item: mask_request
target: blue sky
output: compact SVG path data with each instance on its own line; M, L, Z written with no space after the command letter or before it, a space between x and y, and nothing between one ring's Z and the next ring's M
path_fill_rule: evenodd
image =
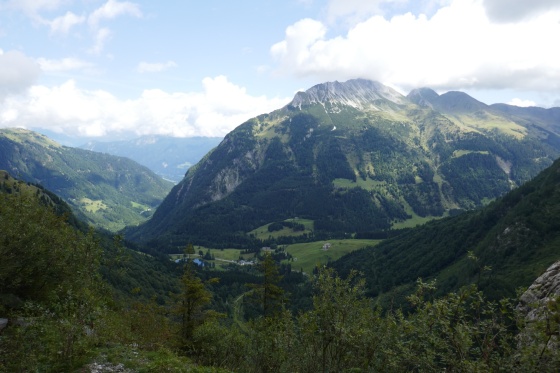
M511 1L501 0L248 0L167 1L79 0L0 0L0 127L20 127L50 131L75 137L121 138L152 134L179 136L223 136L245 120L285 105L297 91L322 82L362 77L379 81L405 94L414 88L426 86L438 91L461 90L486 103L504 102L519 105L560 106L560 52L556 46L560 33L560 2L556 0Z

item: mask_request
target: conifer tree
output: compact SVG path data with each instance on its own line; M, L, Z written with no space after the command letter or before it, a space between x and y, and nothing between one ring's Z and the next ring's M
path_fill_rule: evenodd
M192 340L194 331L205 319L214 314L209 312L205 309L212 299L212 294L206 287L204 282L197 276L194 265L190 256L195 252L193 247L190 243L185 250L186 255L188 256L184 267L184 273L181 279L181 292L178 296L176 311L180 318L181 323L180 330L180 339L183 347L188 347ZM212 279L207 282L212 283L217 281L217 279Z
M284 290L278 285L282 278L282 277L279 273L278 268L274 260L270 254L266 253L263 259L259 265L259 270L263 276L263 281L259 284L249 284L248 286L253 289L263 312L263 316L268 317L274 315L280 311L284 298Z

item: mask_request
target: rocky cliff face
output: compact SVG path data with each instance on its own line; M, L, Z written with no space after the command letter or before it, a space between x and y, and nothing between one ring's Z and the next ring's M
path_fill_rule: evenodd
M531 286L522 294L518 308L521 311L525 314L528 321L533 321L541 319L546 313L549 308L560 296L560 260L549 267L541 276L537 278Z
M304 92L298 92L292 101L289 106L301 108L303 106L315 104L325 104L344 105L360 109L370 107L377 101L384 100L401 105L406 103L406 98L397 91L378 82L361 79L356 79L341 83L337 81L333 82L329 82L317 85Z
M539 362L544 354L548 359L550 354L557 355L560 347L560 260L552 265L522 294L517 309L525 319L522 322L523 327L517 338L519 347L525 349L530 349L539 356Z

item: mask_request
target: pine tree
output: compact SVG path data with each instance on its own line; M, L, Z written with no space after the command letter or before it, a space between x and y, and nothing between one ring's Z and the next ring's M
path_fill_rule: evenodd
M263 282L259 284L249 284L248 286L255 290L254 292L263 311L263 316L268 317L277 314L281 309L284 299L284 290L278 285L283 276L279 275L278 267L270 254L266 253L263 259L259 265L259 270L263 276Z
M196 275L195 267L190 257L195 251L190 243L186 248L185 252L188 256L187 260L184 267L184 273L181 279L181 292L178 296L176 311L180 318L181 323L180 330L180 338L182 346L187 348L192 340L194 330L208 318L217 315L205 309L212 299L212 293L206 288L206 284ZM211 279L206 283L215 283L218 279Z

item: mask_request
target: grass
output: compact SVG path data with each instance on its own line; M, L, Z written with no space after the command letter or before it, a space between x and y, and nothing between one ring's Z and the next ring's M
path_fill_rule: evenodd
M412 228L426 223L432 220L436 219L440 219L441 217L437 217L431 216L423 217L419 216L415 213L410 205L403 199L403 203L406 213L413 217L403 221L397 221L392 223L391 228L394 229ZM448 215L445 212L442 217Z
M527 129L520 125L505 118L486 112L485 112L480 116L468 114L464 115L448 116L448 118L454 122L468 127L472 129L481 129L490 130L494 129L518 139L524 138L527 133Z
M258 239L266 239L270 237L277 238L283 236L300 236L306 233L311 233L314 228L314 222L313 220L294 218L283 220L287 222L292 222L304 225L305 229L304 231L300 231L294 232L290 227L285 227L281 230L272 232L268 232L268 228L271 223L264 225L253 230L248 233L254 235Z
M442 218L440 217L432 217L434 216L421 217L415 214L414 214L412 218L407 220L393 223L391 227L393 229L412 228L426 223L432 220Z
M377 245L382 240L349 239L344 240L333 240L294 244L286 246L286 251L294 257L294 261L290 262L295 270L302 268L304 272L310 273L317 264L324 264L338 259L344 255L351 252L364 247ZM231 261L236 261L241 257L246 260L250 260L254 258L254 253L244 254L239 249L210 249L210 253L216 259L208 261L215 264L215 269L223 269L231 264ZM202 250L203 254L206 254L208 248L200 246L194 246L195 252L192 258L200 258L199 251ZM170 254L169 257L173 260L179 259L183 257L182 253L178 254ZM328 241L332 246L327 250L323 250L323 245ZM303 224L301 218L297 221ZM313 222L307 221L307 225Z
M107 205L103 204L103 200L92 200L88 198L83 198L79 200L85 210L89 212L94 213L100 210L102 210L107 209Z
M376 189L376 187L383 186L387 185L387 183L374 180L367 178L364 180L358 177L355 183L353 180L338 178L333 181L334 188L351 188L360 187L366 190L371 191Z
M192 257L193 259L200 258L199 251L202 251L204 256L209 249L210 254L214 256L215 260L208 260L208 262L215 264L215 269L223 269L231 264L231 261L238 261L241 255L241 257L246 260L250 260L253 259L254 255L253 253L248 254L244 254L238 249L211 249L201 246L194 246L195 253ZM182 252L180 254L170 254L169 257L173 260L184 258Z
M21 144L27 141L47 147L51 147L60 148L61 145L41 134L30 131L25 129L15 128L6 128L0 130L0 134L1 133L10 140Z
M142 210L142 211L146 210L150 210L151 208L150 206L139 203L132 201L131 200L131 204L133 208Z
M484 154L488 155L490 153L487 151L479 151L461 150L455 150L452 155L452 158L458 158L460 157L471 153L475 153Z
M286 251L293 256L293 262L289 262L294 270L303 269L304 272L311 273L313 269L316 265L324 264L338 259L344 255L364 247L377 245L382 240L348 239L338 240L318 241L314 242L293 244L286 247ZM327 250L323 250L323 245L328 242L332 246Z

